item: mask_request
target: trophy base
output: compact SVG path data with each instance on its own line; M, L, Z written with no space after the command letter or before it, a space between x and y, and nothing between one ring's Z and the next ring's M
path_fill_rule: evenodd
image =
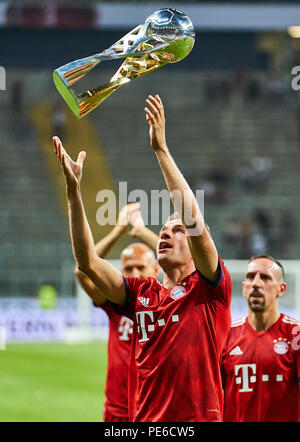
M77 100L76 101L74 90L72 95L69 89L56 71L54 71L53 74L53 80L56 87L59 92L72 111L76 117L76 118L80 118L80 113Z

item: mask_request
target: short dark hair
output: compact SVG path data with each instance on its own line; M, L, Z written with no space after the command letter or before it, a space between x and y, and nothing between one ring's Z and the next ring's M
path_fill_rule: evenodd
M181 217L179 216L178 212L175 212L169 216L166 221L165 224L168 222L178 218L179 219L182 221ZM209 234L211 233L209 225L206 222L204 223L207 230Z
M261 254L263 255L256 255L251 257L249 261L249 263L250 263L255 260L260 259L264 259L262 258L268 259L273 262L277 264L277 266L281 269L283 280L285 279L285 273L283 265L277 260L271 256L266 254Z

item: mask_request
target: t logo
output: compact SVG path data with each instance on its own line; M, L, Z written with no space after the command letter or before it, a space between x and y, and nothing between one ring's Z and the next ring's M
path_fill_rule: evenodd
M132 321L128 318L124 316L122 316L120 320L119 326L118 330L121 335L119 337L120 340L123 341L129 341L130 339L129 335L131 335L133 331L132 326Z
M140 312L136 312L136 317L138 325L138 331L141 330L142 334L142 338L138 340L140 341L138 342L144 342L148 340L150 340L149 339L147 335L145 321L145 317L146 315L150 316L151 322L152 323L153 323L154 319L154 316L152 311L138 311ZM148 331L153 331L154 329L154 324L151 324L147 327Z
M235 368L236 384L242 384L242 388L238 391L241 392L249 392L253 391L253 389L249 387L249 380L251 383L256 382L256 364L241 364L239 365L235 365ZM250 369L254 375L250 375L250 379L249 377L249 373ZM241 368L241 376L237 376L240 370Z

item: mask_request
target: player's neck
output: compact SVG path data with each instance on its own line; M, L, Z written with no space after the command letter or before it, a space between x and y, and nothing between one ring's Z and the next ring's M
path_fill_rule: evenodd
M182 280L192 273L195 269L195 267L193 261L187 265L179 266L169 268L164 270L163 285L167 290L171 289L178 284L180 284Z
M250 325L255 331L260 332L266 331L276 323L280 316L280 314L278 310L278 308L276 308L271 311L255 312L254 312L249 309L248 317L248 321Z

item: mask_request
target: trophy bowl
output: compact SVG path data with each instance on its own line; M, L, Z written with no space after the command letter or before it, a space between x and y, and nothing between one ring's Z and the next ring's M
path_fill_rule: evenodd
M150 51L152 57L161 61L167 61L170 63L178 62L187 56L192 49L195 41L195 33L191 19L182 12L176 9L166 8L156 11L148 17L144 23L149 23L147 35L155 40L164 42L168 45L160 49Z

